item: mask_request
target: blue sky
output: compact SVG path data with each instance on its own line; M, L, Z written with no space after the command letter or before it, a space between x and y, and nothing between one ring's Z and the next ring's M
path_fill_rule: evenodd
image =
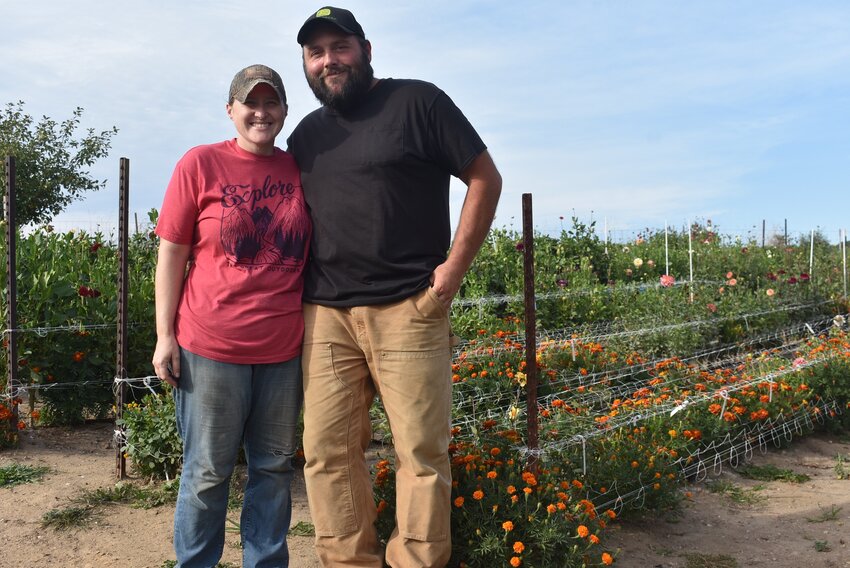
M614 239L645 228L681 227L691 219L711 219L725 235L760 234L763 219L769 231L781 231L786 218L792 236L818 227L834 241L850 221L850 3L842 1L532 1L516 2L445 0L380 2L357 0L341 4L354 12L372 42L375 76L428 79L445 90L480 131L504 177L504 190L494 225L521 228L521 194L533 193L535 227L554 233L573 216L609 229ZM118 2L45 0L38 2L4 2L0 34L0 104L22 100L29 115L65 119L77 105L85 109L83 127L119 127L110 156L90 170L98 179L108 179L107 188L70 207L57 221L59 228L109 229L117 224L118 157L131 161L131 211L145 221L149 209L159 207L174 164L189 147L233 137L234 131L224 109L229 82L237 70L251 63L269 64L283 75L289 98L289 117L278 140L280 146L299 119L318 105L304 81L296 35L301 23L321 5L311 2L220 2L212 0ZM452 214L456 220L464 195L460 182L452 185Z

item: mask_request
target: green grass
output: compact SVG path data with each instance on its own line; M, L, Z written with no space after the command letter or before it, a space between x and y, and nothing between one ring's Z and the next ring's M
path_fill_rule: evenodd
M691 553L684 556L686 560L685 568L738 568L738 563L733 557L726 555L716 555L697 553Z
M247 473L244 466L236 466L230 478L227 509L232 511L241 509L244 498L244 489L247 478Z
M75 498L74 502L89 506L101 506L111 504L126 504L135 508L148 509L175 503L179 486L178 479L160 484L153 484L140 486L125 482L120 482L109 488L100 488L82 493L79 497Z
M815 541L814 547L817 552L828 552L832 550L829 545L828 541Z
M738 473L747 478L762 481L783 481L793 483L804 483L811 479L808 475L797 473L788 469L779 468L773 465L769 464L762 466L757 466L752 464L739 469Z
M289 534L295 536L315 536L315 532L314 525L310 523L302 521L300 521L289 528Z
M95 508L91 506L79 506L73 505L62 509L53 509L49 511L42 516L42 526L46 528L50 527L56 530L66 530L74 528L82 528L88 526L97 516L97 512Z
M829 511L819 507L821 510L820 516L813 518L807 518L808 522L816 523L839 520L838 514L842 509L841 507L837 507L833 504L831 505Z
M50 472L50 468L45 466L30 466L13 463L8 465L0 467L0 487L10 487L18 485L40 481L46 473Z
M836 464L834 467L834 471L838 480L845 480L850 479L850 468L847 464L847 459L843 454L838 454L835 459L836 459Z
M713 493L723 495L735 503L741 505L752 505L763 501L767 498L757 493L765 488L763 485L757 485L750 489L744 489L728 481L722 480L716 480L707 484L707 488Z

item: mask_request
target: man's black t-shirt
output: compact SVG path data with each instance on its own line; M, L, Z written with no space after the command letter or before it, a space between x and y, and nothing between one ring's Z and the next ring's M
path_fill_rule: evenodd
M343 116L323 106L304 118L288 139L289 150L299 163L304 194L314 222L310 261L306 270L304 301L331 306L371 305L401 300L428 286L430 273L445 260L450 243L449 186L450 176L458 176L486 147L467 119L445 93L426 81L382 79L368 93L358 107Z

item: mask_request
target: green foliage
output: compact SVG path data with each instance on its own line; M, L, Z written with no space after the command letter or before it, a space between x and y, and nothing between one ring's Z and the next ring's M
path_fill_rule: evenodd
M163 393L145 395L140 404L135 402L127 404L123 412L123 419L117 421L118 426L125 426L126 442L122 449L131 460L134 470L144 477L174 479L181 465L182 455L182 442L177 432L174 402L170 387L166 387Z
M308 522L303 521L299 521L290 527L288 535L293 536L307 536L311 537L315 536L315 528L313 524Z
M610 509L601 514L591 502L584 498L583 486L568 473L559 461L541 464L536 472L520 460L514 459L513 447L519 440L517 431L489 431L476 443L460 442L451 446L452 472L452 558L448 566L466 566L473 568L496 566L520 566L542 568L554 566L601 566L613 562L613 555L601 548L598 535L608 521L617 515ZM395 471L391 460L380 460L376 465L375 495L378 502L378 519L376 523L380 538L386 542L395 524L394 494L395 490Z
M818 505L818 507L821 511L818 517L811 518L807 518L807 521L813 523L818 523L831 521L835 521L839 519L839 514L843 508L832 504L828 510Z
M163 483L153 483L146 485L138 485L133 483L122 481L109 488L99 488L84 492L78 497L74 499L76 503L91 507L96 507L111 504L126 504L135 508L148 509L175 503L179 487L179 479L174 479Z
M18 239L17 283L18 287L18 327L28 332L18 334L19 376L22 383L37 385L44 404L42 418L43 424L78 424L89 418L104 418L110 413L114 399L112 381L115 374L116 321L118 305L117 277L118 269L117 248L105 234L79 232L55 233L48 227ZM153 284L156 256L156 240L145 232L133 236L128 244L130 259L130 291L128 305L130 327L127 371L129 376L146 376L150 369L149 357L154 343ZM5 370L7 356L4 349L1 361ZM0 272L5 281L5 263ZM3 242L0 253L6 254ZM30 398L31 409L36 399Z
M62 508L52 509L42 516L41 526L45 528L52 528L55 530L66 530L85 527L91 524L97 516L98 512L96 508L89 506L82 506L73 505Z
M36 123L32 116L25 113L23 100L16 103L8 103L0 112L0 178L5 178L5 160L8 155L16 157L16 202L17 224L46 223L72 202L82 198L86 192L100 190L106 183L92 178L86 169L108 154L112 137L119 131L114 127L99 133L89 128L84 136L78 138L76 131L80 124L83 109L78 107L72 112L72 117L60 123L45 116ZM0 195L5 194L5 184L2 185Z
M762 502L767 498L757 492L764 489L764 486L758 485L751 488L743 488L725 480L716 480L706 484L711 492L723 495L735 503L741 505L752 505Z
M836 463L833 470L838 480L846 480L850 479L850 467L848 467L848 462L850 462L850 456L846 457L842 454L838 454L835 459L836 459Z
M4 466L0 466L0 487L9 487L22 484L40 481L46 473L50 471L50 467L40 466L30 466L16 463L12 463Z
M783 481L791 483L804 483L810 480L810 476L804 474L800 474L784 468L778 468L770 463L763 466L757 466L753 464L749 464L737 470L745 478L763 481Z

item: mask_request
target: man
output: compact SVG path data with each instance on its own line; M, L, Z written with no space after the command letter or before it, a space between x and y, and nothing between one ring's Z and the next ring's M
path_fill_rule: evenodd
M289 138L289 147L301 167L304 193L315 223L304 296L305 338L303 357L305 400L304 435L305 475L319 558L324 566L382 567L382 556L373 524L377 514L364 453L371 439L369 408L377 391L380 395L390 423L396 455L396 528L387 545L385 561L394 568L446 566L451 554L450 523L451 478L448 453L451 407L449 308L465 274L489 230L501 190L501 178L479 136L448 96L432 84L411 80L375 79L371 65L371 45L351 11L326 6L308 18L298 33L306 79L322 106L304 118ZM452 174L467 184L467 193L450 255L449 181Z

